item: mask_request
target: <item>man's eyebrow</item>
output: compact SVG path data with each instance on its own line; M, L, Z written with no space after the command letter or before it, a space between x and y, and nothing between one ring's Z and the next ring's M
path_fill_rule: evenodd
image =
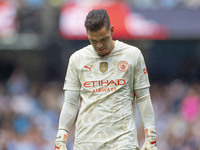
M106 36L100 40L104 40L108 38L109 38L109 36Z

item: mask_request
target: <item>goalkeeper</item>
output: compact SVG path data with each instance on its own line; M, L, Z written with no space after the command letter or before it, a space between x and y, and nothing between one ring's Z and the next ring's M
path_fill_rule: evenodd
M97 9L89 12L85 21L85 25L90 45L87 46L77 51L70 57L64 85L65 98L60 116L58 131L55 143L55 150L66 150L66 142L69 131L74 121L78 111L78 103L81 98L81 104L76 123L74 146L74 150L139 150L136 125L136 104L137 106L144 125L145 135L145 142L141 149L144 150L157 150L157 140L155 127L154 114L150 96L149 87L150 87L147 70L143 56L140 50L133 46L129 45L117 40L113 40L114 26L110 24L109 17L105 9Z

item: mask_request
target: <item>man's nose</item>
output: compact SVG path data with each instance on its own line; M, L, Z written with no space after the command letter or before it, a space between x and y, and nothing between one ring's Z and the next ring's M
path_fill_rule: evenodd
M98 48L100 48L104 45L100 42L98 42L96 46Z

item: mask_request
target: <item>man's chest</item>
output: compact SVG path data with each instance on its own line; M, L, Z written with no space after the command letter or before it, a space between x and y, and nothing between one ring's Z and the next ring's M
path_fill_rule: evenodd
M87 90L94 91L94 89L106 90L104 89L107 88L115 89L121 86L124 86L129 80L132 68L132 64L128 61L125 59L115 59L109 58L111 59L89 59L82 64L81 65L80 71L79 74L79 78L83 89Z

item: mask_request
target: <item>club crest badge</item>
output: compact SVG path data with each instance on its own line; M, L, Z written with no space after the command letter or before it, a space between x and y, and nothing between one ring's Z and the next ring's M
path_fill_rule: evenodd
M106 62L101 62L99 68L100 71L104 73L108 70L108 63Z
M126 72L128 70L129 66L129 64L125 61L120 61L118 64L118 69L122 72Z

